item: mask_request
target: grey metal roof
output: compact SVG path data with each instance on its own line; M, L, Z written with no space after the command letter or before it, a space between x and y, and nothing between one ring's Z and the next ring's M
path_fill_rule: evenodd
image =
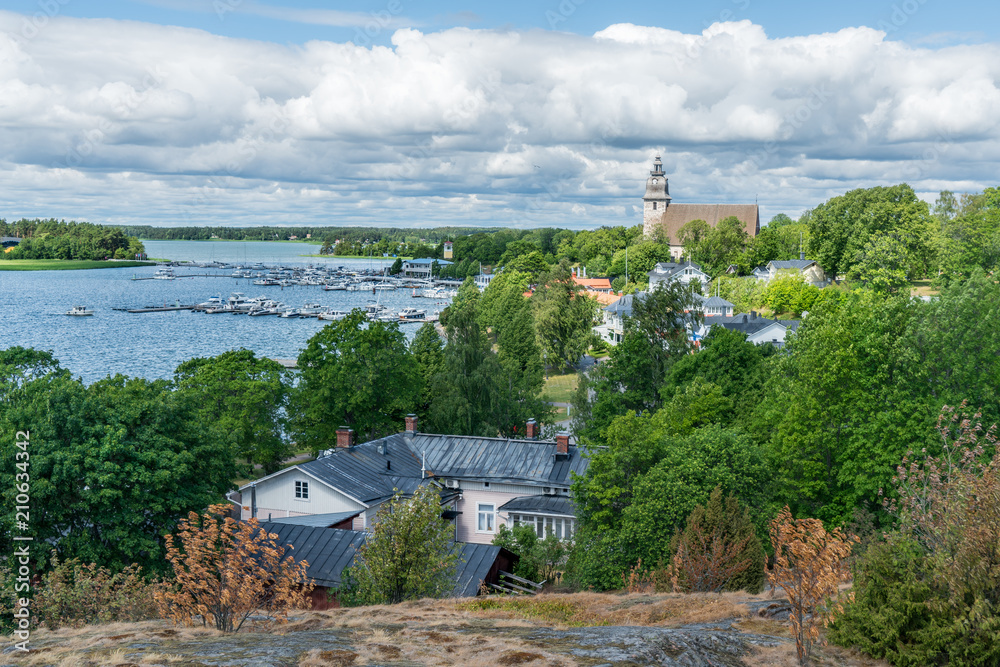
M575 516L575 508L571 498L564 496L542 495L523 496L512 499L498 508L498 511L515 512L532 512L557 515Z
M779 270L792 269L802 270L816 263L815 260L803 259L795 259L791 260L773 260L768 264Z
M732 307L735 305L720 297L716 296L712 296L704 301L702 305L705 307Z
M352 518L360 514L364 510L353 510L344 512L273 518L269 519L269 523L277 523L310 527L320 527L327 528Z
M417 259L406 260L406 263L413 265L429 265L434 263L435 261L439 263L439 265L449 265L453 264L453 262L441 259L427 258L421 258Z
M555 442L431 434L403 432L348 448L334 448L327 456L295 466L332 487L368 506L375 505L392 496L395 489L409 495L434 478L455 478L496 482L526 483L541 486L569 486L573 471L581 475L585 473L589 460L583 456L583 450L575 446L568 447L568 457L556 459ZM421 465L425 458L427 475L422 476Z
M417 433L407 440L416 458L426 456L426 469L435 476L496 482L526 483L543 486L556 485L570 485L572 470L581 475L585 473L589 461L578 446L568 446L568 458L556 460L556 442Z
M291 554L296 562L307 561L307 576L320 586L336 588L342 584L341 575L344 569L352 563L357 549L365 540L365 533L346 530L301 526L263 521L260 526L270 533L278 534L277 543L292 546Z
M362 532L318 527L297 526L272 521L260 523L262 528L278 535L277 543L293 547L290 554L297 562L307 561L306 576L314 581L316 585L337 589L341 585L343 570L352 564L358 548L365 542L366 534ZM451 594L455 597L468 597L476 595L482 581L486 579L501 550L500 546L466 543L455 543L455 548L459 549L459 561L456 568L456 582ZM508 552L511 558L517 558Z
M646 293L642 291L637 291L633 294L625 295L613 303L603 309L606 312L614 313L624 317L631 316L633 307L633 302L634 298L643 298Z

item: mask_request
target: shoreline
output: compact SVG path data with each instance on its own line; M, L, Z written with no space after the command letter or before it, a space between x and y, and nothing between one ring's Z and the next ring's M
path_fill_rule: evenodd
M11 260L0 260L0 271L33 271L56 270L83 270L121 268L130 268L146 266L156 266L156 262L150 261L126 260L92 260L38 259L13 259Z
M368 259L384 261L395 261L396 257L372 257L365 255L337 255L329 254L325 255L321 254L304 254L299 257L308 257L323 258L336 259L340 258L345 259ZM401 256L397 257L403 261L414 259L411 257L407 257Z

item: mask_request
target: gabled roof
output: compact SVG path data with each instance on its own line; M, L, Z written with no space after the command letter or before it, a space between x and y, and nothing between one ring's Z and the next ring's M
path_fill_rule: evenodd
M565 496L542 495L526 496L514 498L498 508L498 511L534 513L570 516L576 516L575 507L571 499Z
M634 298L643 298L646 292L636 291L634 294L624 295L615 302L603 309L604 311L616 314L620 316L631 316Z
M790 269L799 270L803 270L817 263L815 260L803 259L794 259L792 260L772 260L767 264L777 270L786 270Z
M712 296L703 302L703 307L721 307L730 308L735 305L720 297L716 296Z
M669 242L673 244L678 244L677 232L687 223L697 219L705 220L711 228L715 228L720 221L732 215L739 219L748 235L754 238L759 232L760 225L759 218L759 210L757 204L685 204L670 202L660 218L659 225L666 234Z
M341 585L343 570L352 565L357 550L365 541L367 533L327 528L299 526L273 522L261 522L261 528L278 535L277 543L292 546L290 554L297 562L308 561L306 576L319 586L337 588ZM459 550L459 561L456 568L455 586L451 593L455 597L470 597L477 594L481 582L486 579L502 548L498 546L467 543L455 543L453 548ZM517 559L511 552L505 552L510 559Z
M536 486L568 486L571 482L571 473L584 474L589 461L578 446L569 446L567 457L556 460L556 442L544 440L527 440L403 432L348 448L335 448L316 460L300 464L258 480L256 484L291 470L299 470L364 505L370 507L392 496L396 489L409 495L432 478L452 478L525 484ZM422 465L426 465L426 475L422 474Z
M710 322L706 321L706 325L718 325L730 330L740 331L749 336L753 335L771 326L776 324L788 330L796 330L800 320L781 320L765 318L757 314L748 314L744 313L734 315L730 317L713 317Z
M684 269L693 269L703 273L704 272L700 265L696 263L688 261L683 263L667 262L663 262L657 263L649 274L651 276L663 276L668 277L679 273Z
M600 278L589 278L573 276L572 279L574 283L589 289L611 289L611 279L606 277Z

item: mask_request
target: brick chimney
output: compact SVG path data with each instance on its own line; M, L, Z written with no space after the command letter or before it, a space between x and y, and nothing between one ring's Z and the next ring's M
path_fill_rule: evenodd
M556 436L556 454L557 458L568 457L569 433L564 431L560 433Z
M405 417L405 430L408 434L412 435L417 432L417 427L418 419L415 414L407 414Z
M535 419L529 419L526 424L526 439L531 440L537 440L539 432L538 425Z
M354 439L355 435L354 431L346 426L342 426L336 430L337 440L337 448L350 448L354 446Z

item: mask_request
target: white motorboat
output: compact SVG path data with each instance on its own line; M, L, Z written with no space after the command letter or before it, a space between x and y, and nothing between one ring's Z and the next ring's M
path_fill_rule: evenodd
M78 306L73 306L71 310L68 311L64 314L71 316L94 316L94 310L89 310L84 306Z
M319 320L330 321L338 321L344 319L348 313L344 311L334 310L331 310L321 313L317 316Z
M169 268L160 268L153 274L153 279L162 280L172 280L176 279L173 269Z
M398 313L399 319L405 321L421 321L426 320L426 311L422 309L419 309L408 307Z

